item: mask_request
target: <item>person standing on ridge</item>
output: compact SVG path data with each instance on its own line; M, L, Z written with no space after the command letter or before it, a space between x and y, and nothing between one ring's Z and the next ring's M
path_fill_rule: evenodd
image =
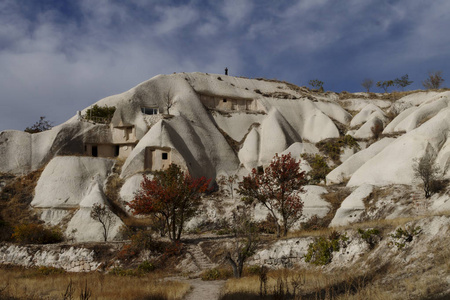
M225 71L225 75L228 75L228 68L226 66Z

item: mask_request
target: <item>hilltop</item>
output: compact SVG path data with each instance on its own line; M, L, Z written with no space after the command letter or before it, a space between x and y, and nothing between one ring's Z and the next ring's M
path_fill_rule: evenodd
M185 228L192 232L218 230L230 217L230 212L241 202L214 183L221 176L246 176L253 168L265 169L275 154L290 154L301 161L301 168L308 174L310 181L301 197L305 204L302 217L293 229L332 228L346 232L350 237L349 243L327 267L329 271L345 268L375 269L376 265L400 264L403 258L415 271L419 266L412 260L423 259L431 270L428 279L448 271L448 240L450 201L448 182L450 178L450 90L437 90L384 93L346 93L322 92L275 80L241 78L223 75L199 73L179 73L156 76L121 94L107 97L80 111L68 121L49 130L34 134L18 131L4 131L0 133L0 167L3 198L3 220L14 220L13 203L22 211L30 205L33 216L20 217L26 220L35 218L62 229L66 238L76 242L102 241L102 226L90 217L92 206L96 204L106 205L114 214L115 224L108 230L110 240L123 241L122 226L136 222L126 205L140 187L142 175L167 168L170 163L175 163L196 177L204 176L212 179L212 185L222 191L207 196L202 212ZM289 239L270 242L258 251L251 261L253 265L269 264L275 268L297 265L307 268L304 257L313 237L299 235ZM228 247L227 241L214 244L195 241L183 259L174 264L198 273L206 268L197 260L205 260L220 266L221 262L210 249L221 246ZM441 186L430 198L425 199L424 191L412 168L418 160L428 154L438 169ZM407 226L421 229L405 252L394 252L392 235ZM382 228L381 243L372 251L357 234L358 225L362 228ZM21 260L7 251L24 251L17 248L3 248L3 261L22 264ZM92 117L92 110L106 106L115 108L107 118ZM255 220L265 222L268 211L257 205L252 213ZM450 291L448 274L442 277L442 292ZM426 259L428 254L443 262L439 267ZM394 275L409 277L402 271L397 273L392 271L386 280L392 282ZM65 269L80 271L78 267L62 265ZM27 194L16 196L18 190L25 190ZM100 264L91 263L89 270ZM203 244L208 246L196 254Z

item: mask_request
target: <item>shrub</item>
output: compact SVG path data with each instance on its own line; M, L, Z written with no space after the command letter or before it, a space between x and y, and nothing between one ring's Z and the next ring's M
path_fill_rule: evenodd
M435 163L435 159L433 155L427 149L426 153L420 158L415 160L413 166L414 176L419 179L423 182L423 188L425 193L425 197L428 198L434 193L438 191L440 186L438 178L439 171L439 167Z
M381 121L378 121L380 122L376 122L371 128L371 131L375 140L378 140L383 131L383 125Z
M318 89L319 91L323 92L323 86L324 82L318 79L311 79L313 80L309 80L308 84L314 89Z
M212 268L214 269L204 270L200 276L203 281L207 281L220 280L227 279L231 278L233 274L232 273L229 269L217 268Z
M44 266L39 266L36 271L36 275L43 275L45 276L57 274L65 274L66 272L64 269L52 267Z
M421 227L419 226L415 227L411 226L407 226L404 230L402 227L397 228L396 232L395 233L390 235L391 238L395 239L394 245L397 246L397 249L402 249L405 247L406 243L410 243L413 239L413 237L419 235L421 231Z
M13 236L14 240L19 243L26 244L41 244L58 243L63 241L63 235L60 229L56 227L52 227L48 228L40 224L35 224L31 223L29 224L23 224L15 226Z
M304 153L301 157L307 160L310 165L312 169L307 173L307 177L309 182L309 184L317 184L321 182L323 180L325 180L327 174L332 170L328 165L325 158L322 156L318 154L314 155Z
M276 221L274 217L270 214L267 214L266 219L258 222L256 223L257 231L261 233L272 234L276 233L277 231Z
M432 71L434 72L429 72L428 78L426 79L422 82L423 86L427 89L439 89L444 81L443 77L442 76L442 71Z
M33 125L31 127L27 127L24 131L32 134L35 133L37 133L51 129L53 126L52 127L52 122L48 121L45 116L41 116L39 121L38 121Z
M152 236L152 232L144 230L140 230L132 234L128 232L131 243L123 245L122 249L118 254L118 259L123 260L129 260L137 256L142 250L147 250L158 253L163 253L165 250L165 242L155 240Z
M329 156L333 161L338 162L340 158L341 151L341 147L342 148L346 146L357 150L360 148L357 142L353 137L349 135L345 135L345 136L335 139L329 139L321 141L316 144L320 151Z
M144 273L149 273L155 270L156 268L154 264L152 262L148 261L143 261L138 267L138 271Z
M317 215L313 215L309 220L301 223L301 228L304 230L311 231L318 230L324 228L325 228L328 226L327 221L325 218L320 219Z
M342 235L335 231L333 231L328 238L322 237L316 238L315 241L309 244L307 253L305 256L305 261L317 265L325 265L331 262L332 258L332 253L339 250L341 246L345 248L348 238L346 235Z
M382 88L386 94L388 89L388 88L394 85L394 81L392 80L389 80L385 81L378 81L376 84L376 86Z
M364 230L359 228L358 231L358 232L363 240L365 240L369 246L370 249L373 249L380 239L380 231L377 229L376 228Z
M113 106L109 107L106 105L102 107L96 104L90 108L86 110L86 113L84 117L85 119L95 121L99 121L99 119L103 119L105 121L110 121L112 118L116 109L117 108Z

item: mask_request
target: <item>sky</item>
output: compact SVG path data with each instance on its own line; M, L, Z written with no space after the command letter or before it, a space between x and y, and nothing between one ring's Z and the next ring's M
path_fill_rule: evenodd
M107 96L123 92L159 74L171 74L175 72L200 72L221 74L227 66L229 75L284 80L300 86L308 86L309 79L323 80L325 90L338 92L345 91L354 92L363 91L361 84L366 77L378 81L394 79L408 74L413 83L405 89L410 90L420 89L429 72L441 70L450 87L450 0L276 0L85 0L0 0L0 131L8 129L24 130L44 116L56 126L74 116L76 112Z

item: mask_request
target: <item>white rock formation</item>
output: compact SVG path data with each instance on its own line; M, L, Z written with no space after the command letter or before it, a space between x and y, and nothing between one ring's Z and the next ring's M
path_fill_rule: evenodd
M354 172L357 170L370 159L373 157L396 139L390 138L385 138L371 145L367 148L360 151L351 156L340 165L336 168L331 171L326 177L326 182L328 185L333 184L337 184L342 183L350 179Z
M359 216L365 211L364 199L370 196L373 191L373 186L368 184L363 184L354 191L342 202L340 207L337 211L329 226L334 227L346 225L358 220Z
M350 186L359 186L366 183L376 185L399 184L414 184L415 180L412 167L414 160L423 156L426 151L431 151L440 157L447 157L449 151L448 147L443 147L446 143L448 134L450 130L450 108L442 110L434 117L419 127L398 138L369 160L354 172L347 185Z

